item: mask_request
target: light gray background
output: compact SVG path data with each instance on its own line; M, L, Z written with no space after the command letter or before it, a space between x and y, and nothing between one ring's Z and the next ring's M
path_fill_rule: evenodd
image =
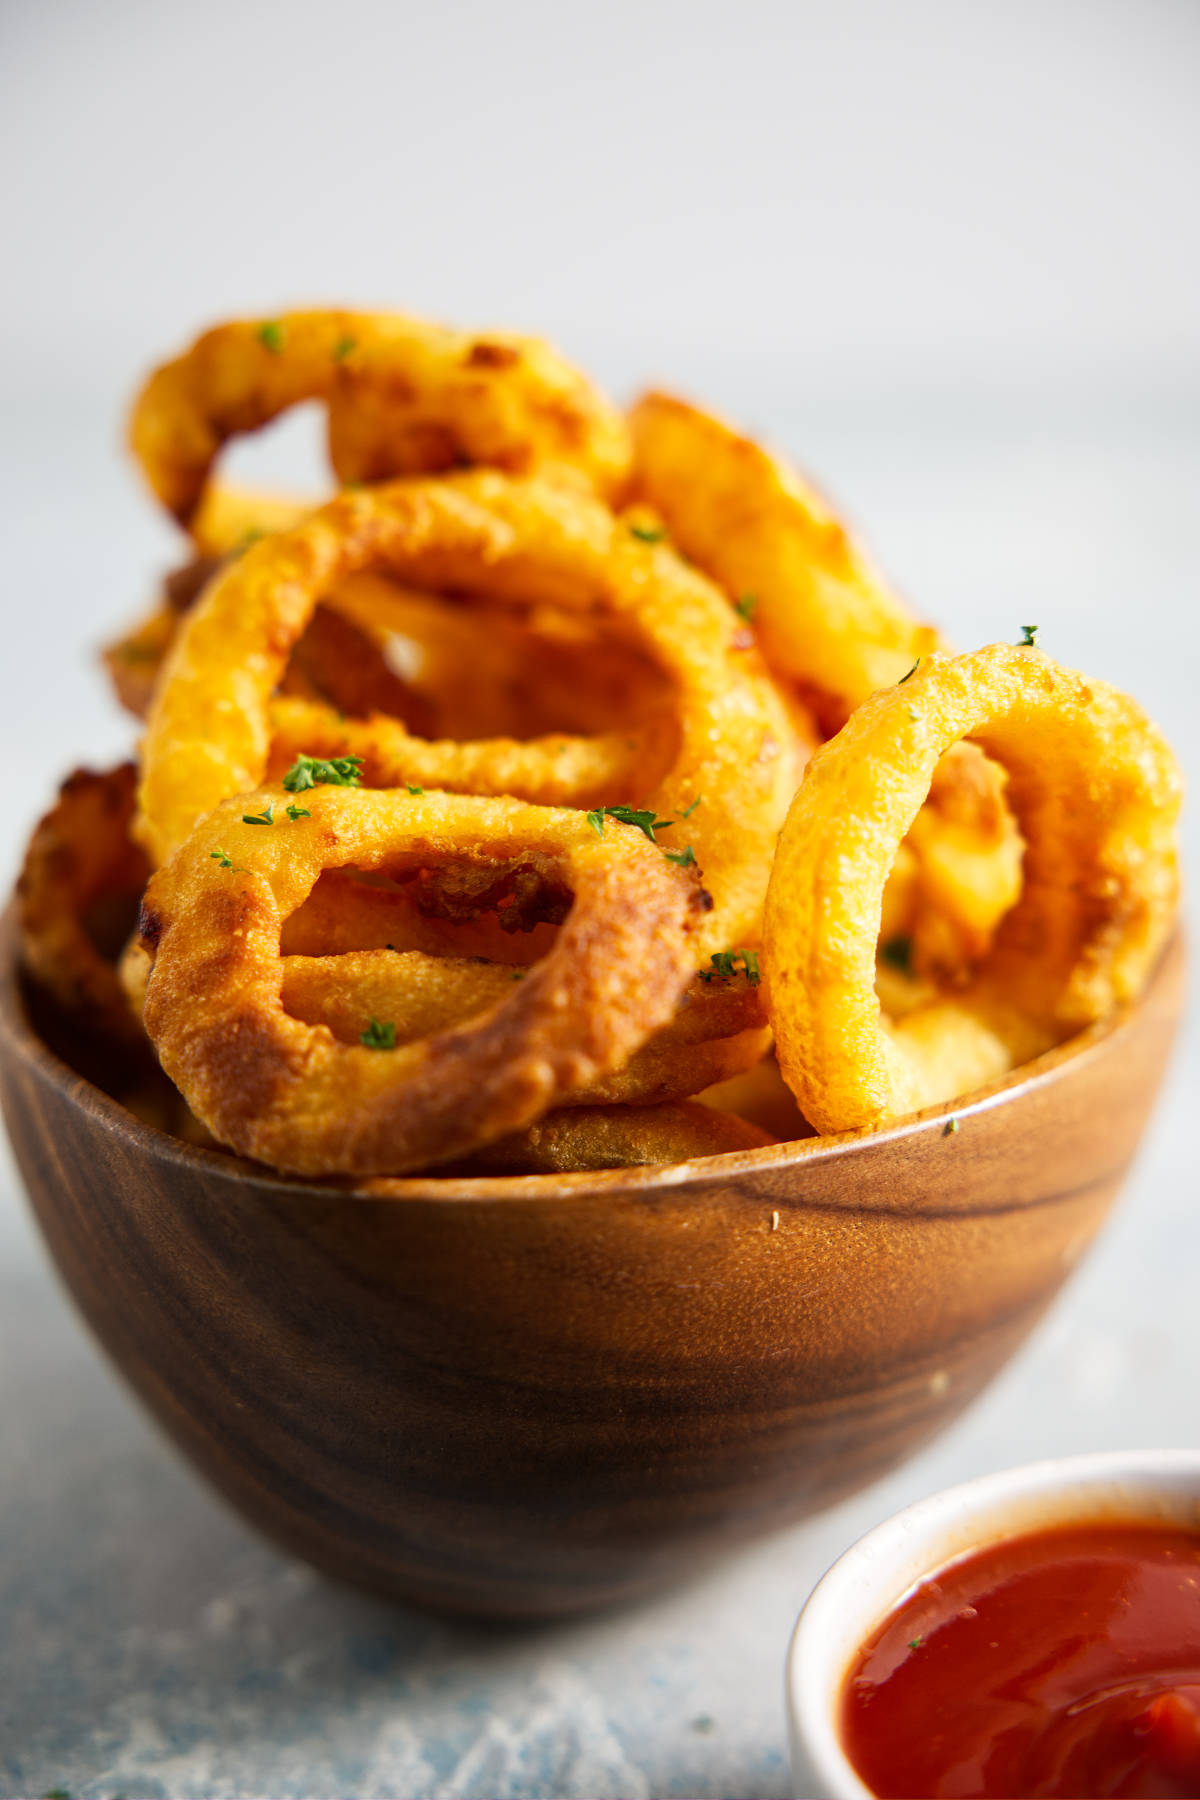
M649 378L697 392L780 440L840 498L917 604L970 646L1038 619L1051 652L1130 687L1166 726L1193 771L1200 755L1200 506L1200 11L1188 0L746 4L475 5L39 4L0 5L0 457L4 595L0 666L0 874L8 882L27 828L73 761L117 757L131 740L90 659L95 645L141 607L173 547L118 448L122 410L141 370L215 317L329 298L546 332L624 395ZM746 1554L686 1593L600 1623L514 1636L435 1624L340 1593L258 1544L177 1465L99 1362L44 1266L8 1164L0 1160L0 1792L153 1795L781 1795L787 1791L779 1680L789 1624L813 1579L856 1533L906 1500L963 1475L1059 1450L1197 1440L1196 1162L1191 1132L1200 1050L1192 1033L1119 1214L1047 1326L965 1423L907 1469L809 1527ZM303 420L234 464L280 475L317 467L315 429Z

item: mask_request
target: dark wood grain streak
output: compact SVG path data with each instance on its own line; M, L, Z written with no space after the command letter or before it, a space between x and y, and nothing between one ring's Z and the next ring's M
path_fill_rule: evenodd
M961 1129L946 1137L943 1112L886 1131L714 1158L687 1168L485 1181L420 1177L353 1191L287 1180L214 1152L194 1150L144 1126L58 1060L30 1028L5 944L0 945L0 1088L17 1158L54 1260L97 1336L165 1430L255 1525L324 1570L378 1592L445 1609L539 1617L608 1603L677 1579L724 1547L798 1519L876 1478L945 1426L999 1369L1043 1312L1100 1227L1149 1113L1181 1004L1182 951L1174 945L1140 1006L954 1112Z

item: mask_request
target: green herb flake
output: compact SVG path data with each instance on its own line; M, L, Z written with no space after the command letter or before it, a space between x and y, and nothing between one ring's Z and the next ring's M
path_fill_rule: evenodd
M908 1641L908 1649L916 1651L924 1646L925 1640L922 1636L918 1636L913 1639Z
M286 334L285 328L279 320L267 320L258 327L257 336L264 347L273 354L281 353L285 344Z
M920 666L922 659L919 656L912 666L905 675L901 677L897 685L903 685L916 673Z
M913 974L913 945L911 937L900 935L886 940L881 944L879 952L882 959L892 967L907 975Z
M294 803L288 805L286 809L287 818L294 822L303 817L312 817L311 813L309 809L298 807Z
M390 1051L396 1049L396 1027L393 1021L379 1021L372 1017L366 1030L361 1034L360 1041L367 1048L379 1051Z
M234 865L231 857L227 850L219 848L210 853L210 859L218 861L220 867L229 869L233 869Z
M334 346L332 353L332 359L336 364L344 361L358 348L357 339L349 335L343 335Z
M242 815L242 822L249 824L270 826L274 824L273 802L269 802L261 814L257 815Z
M1021 625L1019 629L1022 634L1018 647L1036 647L1038 634L1040 630L1040 625Z
M639 830L653 843L657 841L655 835L657 830L670 827L674 820L658 818L654 810L638 810L625 805L603 807L604 814L619 821L633 826Z
M636 522L631 522L629 528L632 535L641 542L648 544L656 544L665 540L668 534L664 526L646 525Z
M346 787L361 787L361 770L363 761L362 757L350 756L328 760L314 758L302 753L282 779L282 785L288 792L302 792L319 785L330 785Z
M702 980L731 979L738 973L738 962L742 964L742 970L751 986L760 982L759 952L741 948L713 953L710 958L711 969L698 971Z
M425 792L423 786L418 785L406 784L408 793L412 796L423 796Z
M746 593L738 598L734 604L734 611L748 624L753 624L758 605L758 596L752 593Z
M686 810L679 815L681 822L689 819L701 803L701 796L697 796Z
M692 867L699 866L692 845L688 844L681 852L664 851L665 858L682 867Z
M944 1124L942 1135L945 1136L956 1134L960 1131L960 1120L956 1117L952 1117Z

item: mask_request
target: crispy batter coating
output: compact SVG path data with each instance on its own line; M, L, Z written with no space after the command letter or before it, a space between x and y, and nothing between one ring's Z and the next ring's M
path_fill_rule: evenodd
M26 970L62 1011L84 1029L127 1046L143 1040L112 961L96 939L97 914L110 902L120 906L136 901L150 872L144 853L130 838L137 770L128 762L104 773L77 769L61 786L56 804L37 825L29 843L17 887L19 951Z
M777 1142L767 1131L732 1113L723 1113L694 1102L684 1101L659 1105L622 1105L553 1112L526 1130L506 1136L454 1167L456 1175L492 1175L548 1174L690 1162L696 1158L759 1148Z
M467 957L378 949L315 957L285 956L282 995L286 1011L310 1024L323 1023L344 1043L358 1043L371 1017L390 1021L401 1044L450 1028L498 1004L527 972L525 965ZM571 1106L621 1103L651 1104L688 1096L753 1066L763 1058L771 1040L758 990L740 975L727 982L692 981L672 1019L655 1033L625 1066L568 1099Z
M631 826L596 835L583 816L501 800L320 787L307 794L311 816L266 827L246 823L243 813L282 812L287 793L269 789L225 803L206 819L150 884L142 908L140 940L153 960L142 1017L162 1063L198 1117L223 1144L285 1170L307 1175L394 1173L446 1160L532 1122L556 1102L618 1069L652 1032L671 1018L695 962L690 937L699 888ZM326 1025L308 1025L284 1010L280 937L283 921L308 895L322 869L351 866L385 875L440 864L501 872L512 859L544 864L548 879L570 888L575 901L550 952L482 1016L395 1048L342 1043Z
M637 489L661 515L680 550L736 597L744 597L769 666L836 702L844 715L878 688L897 682L918 657L936 647L936 632L913 619L821 496L783 461L721 419L666 393L651 392L641 398L631 414Z
M832 731L876 689L898 683L919 659L940 645L936 631L915 621L826 502L788 463L710 413L665 393L648 393L632 412L636 488L656 508L679 547L747 613L768 665L786 685L796 684ZM995 927L1017 895L1021 844L1003 800L1003 775L971 745L951 751L932 786L930 808L916 820L910 842L920 866L915 909L906 926L921 966L949 980L963 981L990 944Z
M677 741L675 757L661 779L648 751L640 804L679 821L664 844L684 852L690 843L715 906L698 939L698 953L756 939L773 843L794 787L802 752L789 719L753 650L738 648L729 609L711 585L663 548L641 542L598 503L555 487L483 473L441 482L404 482L362 493L345 494L292 529L253 547L206 591L173 645L145 735L141 797L144 840L160 862L221 798L254 788L270 766L273 692L320 593L365 568L384 568L417 585L521 598L621 619L658 661L675 688ZM355 753L355 722L347 721L337 754Z
M1168 746L1137 706L1114 689L1061 667L1037 649L995 645L966 656L931 655L907 684L875 694L812 760L781 835L767 906L762 964L780 1064L805 1116L824 1132L870 1125L967 1091L1065 1038L1137 994L1173 924L1178 885L1176 831L1181 782ZM875 947L888 868L927 793L939 758L964 736L981 745L1008 773L1008 797L1025 841L1022 888L975 980L954 1000L915 1008L890 1027L881 1020L875 989Z
M186 527L201 506L213 463L229 437L257 430L299 402L321 400L328 407L331 462L340 483L348 484L483 465L522 475L536 471L611 494L626 478L630 452L625 421L585 378L544 341L508 333L473 335L397 314L375 314L331 309L283 313L277 319L232 321L205 332L186 352L154 371L137 398L129 428L133 450L157 499Z

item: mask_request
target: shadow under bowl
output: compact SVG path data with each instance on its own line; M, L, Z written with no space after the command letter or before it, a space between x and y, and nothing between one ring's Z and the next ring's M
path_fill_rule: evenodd
M878 1131L812 1139L668 1167L500 1179L404 1178L380 1192L304 1182L172 1138L144 1124L58 1058L33 1028L16 973L11 928L0 934L0 1095L17 1159L57 1268L101 1343L167 1434L249 1522L320 1569L386 1597L473 1615L537 1618L595 1608L678 1581L729 1546L796 1521L869 1483L921 1447L971 1401L1027 1335L1099 1229L1147 1122L1182 1004L1183 952L1175 942L1139 1003L979 1095Z

